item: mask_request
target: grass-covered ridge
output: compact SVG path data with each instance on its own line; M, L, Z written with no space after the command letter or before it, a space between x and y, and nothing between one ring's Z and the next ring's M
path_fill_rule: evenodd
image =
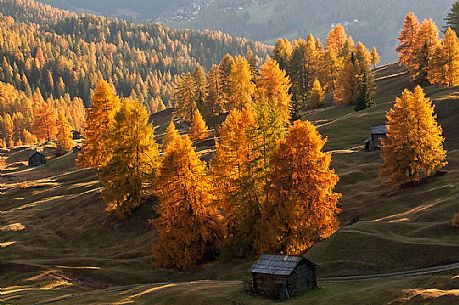
M241 282L250 265L251 261L215 262L202 265L188 274L154 268L151 248L155 234L147 221L155 216L152 202L138 210L131 220L120 222L106 215L100 195L100 186L93 171L78 169L74 163L75 155L71 154L52 160L45 165L31 170L22 164L27 156L26 148L0 152L2 159L6 159L0 171L0 304L41 304L53 302L57 304L183 304L184 299L190 304L268 304L272 302L244 292ZM337 190L343 194L341 222L344 227L331 238L312 249L306 256L320 266L319 277L377 274L445 265L459 261L459 246L458 231L451 227L451 218L458 209L459 159L459 92L457 88L441 89L434 87L425 88L427 95L434 99L439 121L443 128L449 153L446 174L431 179L417 187L400 189L384 186L378 174L381 159L378 152L366 153L361 150L364 141L369 135L369 125L384 122L384 116L395 98L406 87L410 87L406 74L395 64L377 70L378 96L375 107L357 113L350 107L333 108L308 116L328 139L327 149L333 152L333 166L341 178ZM286 304L452 304L459 299L458 270L451 270L435 275L335 283L320 281L321 288L290 300ZM358 216L359 222L349 225ZM53 148L47 148L46 153L51 154Z

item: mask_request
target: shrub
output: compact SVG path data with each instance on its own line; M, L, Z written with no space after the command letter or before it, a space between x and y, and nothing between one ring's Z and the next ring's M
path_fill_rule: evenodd
M452 220L452 225L457 228L459 228L459 212L455 213L455 214Z

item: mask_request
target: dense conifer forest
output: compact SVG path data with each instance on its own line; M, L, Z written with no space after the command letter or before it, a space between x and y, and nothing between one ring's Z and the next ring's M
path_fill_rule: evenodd
M139 26L128 21L88 15L79 16L73 13L56 9L28 0L9 0L0 2L0 10L6 15L0 18L1 38L0 58L3 68L0 74L0 80L9 83L29 93L39 87L45 98L52 96L60 97L67 93L72 97L81 97L88 106L90 94L90 89L95 87L97 80L103 78L113 83L122 97L134 94L154 112L170 105L168 99L170 95L171 83L175 74L191 71L199 64L207 68L218 62L227 53L234 54L245 54L250 50L258 60L265 57L270 50L269 46L213 31L172 30L164 26L152 23Z

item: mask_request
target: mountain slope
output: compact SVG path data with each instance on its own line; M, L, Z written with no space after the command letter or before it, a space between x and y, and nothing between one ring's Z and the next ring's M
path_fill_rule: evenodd
M153 1L145 0L128 1L122 0L108 0L102 1L80 0L74 0L70 1L62 0L43 0L42 2L65 9L69 9L79 11L91 11L97 14L101 14L109 16L121 16L144 19L152 19L173 12L179 7L190 2L187 0L157 0Z
M3 15L0 19L0 57L2 69L0 76L0 81L13 84L16 88L32 92L39 88L46 98L50 96L59 97L66 93L73 97L80 97L89 105L90 91L101 78L111 81L121 96L129 96L134 93L137 98L145 103L154 113L161 100L168 106L173 77L177 74L193 71L198 64L207 68L220 61L225 54L246 54L249 50L260 60L266 57L272 48L261 43L250 41L214 31L174 30L158 24L151 23L140 25L123 20L113 19L91 15L80 16L29 0L8 0L0 2L0 11Z
M185 9L166 12L158 16L165 16L159 20L178 28L211 29L221 30L227 33L252 39L270 42L282 37L292 39L312 33L317 37L324 39L330 28L331 24L342 23L346 24L346 30L353 36L356 41L361 40L366 46L375 46L381 53L383 62L387 63L396 60L395 47L404 16L410 11L416 13L420 19L432 17L439 27L444 25L443 19L454 1L450 0L407 0L403 1L395 0L342 0L338 1L330 0L256 0L217 0L213 1L193 0L179 3ZM157 11L161 11L162 4L158 2L158 9L145 1L135 1L128 4L112 0L98 9L99 13L107 15L126 7L136 12L133 17L140 21L158 17ZM63 0L46 0L49 2L69 9L75 1ZM198 14L197 18L186 9L193 3L200 4L199 9L190 9ZM93 8L95 4L83 3L83 0L79 0L81 8ZM181 1L171 1L171 7ZM207 2L211 5L201 5Z
M240 279L247 274L251 261L215 262L203 265L187 274L155 268L151 253L151 244L155 235L147 221L155 216L151 205L146 205L127 222L119 222L104 214L98 181L93 172L75 168L72 154L53 160L44 166L31 170L21 165L27 152L18 149L11 152L1 152L8 166L0 171L1 249L0 282L4 284L4 301L8 304L38 304L61 301L66 304L126 304L134 302L138 304L182 304L185 298L189 304L270 304L271 302L244 292ZM432 86L424 89L435 101L439 121L444 130L449 164L444 175L433 178L417 187L396 189L384 186L377 173L381 160L378 152L367 153L360 150L372 124L384 122L384 114L404 88L410 86L405 72L395 64L378 69L377 74L378 93L377 106L356 114L351 107L339 107L312 114L308 118L317 124L321 133L329 138L327 149L333 152L333 166L341 178L337 189L344 194L341 230L332 237L313 248L306 256L319 264L319 278L352 275L368 275L444 265L459 261L459 243L456 230L450 224L453 213L458 210L459 166L459 88L442 89ZM438 275L427 275L353 282L320 282L321 288L290 300L287 304L452 304L459 299L457 269Z

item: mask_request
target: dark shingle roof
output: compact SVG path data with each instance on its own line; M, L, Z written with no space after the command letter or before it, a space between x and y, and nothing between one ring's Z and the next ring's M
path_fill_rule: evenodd
M385 125L374 125L370 127L370 132L372 135L379 134L386 134L387 132L387 126Z
M306 260L304 257L298 256L271 255L270 255L264 254L254 263L250 271L250 272L255 273L259 273L277 275L290 275L301 261Z
M34 150L28 153L28 159L32 158L33 157L38 154L38 155L45 156L42 152L35 150Z

